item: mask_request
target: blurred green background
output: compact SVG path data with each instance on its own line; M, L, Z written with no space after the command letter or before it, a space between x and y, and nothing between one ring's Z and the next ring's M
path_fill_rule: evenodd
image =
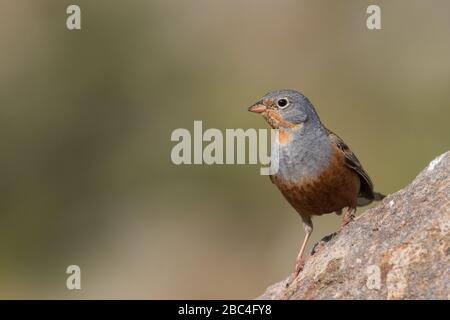
M262 118L248 112L246 107L268 91L283 88L299 89L313 101L324 123L340 135L350 145L372 177L377 190L391 194L409 183L429 161L450 148L450 25L448 1L377 1L382 11L382 31L369 31L366 27L366 8L373 1L268 1L258 0L122 1L0 0L0 129L2 145L0 156L0 298L254 298L268 286L291 273L303 234L301 220L266 177L259 175L259 165L174 166L170 160L170 133L177 128L192 128L194 120L203 120L204 128L268 128ZM341 217L330 215L316 218L312 244L338 227ZM82 31L66 30L66 7L75 2L82 9ZM82 291L67 291L65 269L70 264L82 267Z

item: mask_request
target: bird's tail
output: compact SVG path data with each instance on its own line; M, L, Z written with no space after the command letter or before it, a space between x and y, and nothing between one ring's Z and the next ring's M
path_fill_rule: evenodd
M377 192L373 192L373 197L371 196L370 198L366 196L362 196L358 197L357 202L357 206L359 207L368 205L374 201L381 201L384 197L385 199L385 195Z
M375 202L376 201L380 201L386 197L384 194L376 192L373 192Z

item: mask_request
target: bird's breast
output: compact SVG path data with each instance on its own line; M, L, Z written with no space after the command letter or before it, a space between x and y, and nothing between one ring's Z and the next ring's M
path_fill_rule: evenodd
M327 139L313 138L303 135L301 131L297 130L279 130L278 135L272 146L272 158L277 157L272 161L278 163L278 176L286 180L297 180L302 177L311 177L317 175L329 163L331 154L331 147Z
M338 150L334 150L325 162L316 167L309 163L309 170L301 170L295 163L295 157L280 154L280 165L279 172L272 177L272 181L274 182L291 205L302 215L318 215L333 212L349 206L355 206L360 187L360 179L356 173L345 165L345 160L342 154ZM299 170L302 174L297 174ZM312 158L307 161L313 161Z

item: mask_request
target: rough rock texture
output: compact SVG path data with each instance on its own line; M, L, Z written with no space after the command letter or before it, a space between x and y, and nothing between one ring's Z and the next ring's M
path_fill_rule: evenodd
M285 285L287 279L270 287L259 299L450 299L450 231L450 151L433 160L406 188L388 196L377 206L367 211L319 249L313 256L309 256L303 270L297 279L287 289Z

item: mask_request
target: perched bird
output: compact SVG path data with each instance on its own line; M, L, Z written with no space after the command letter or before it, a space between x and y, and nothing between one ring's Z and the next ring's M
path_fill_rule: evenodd
M301 246L296 262L295 270L289 282L296 278L303 267L304 263L303 255L309 239L313 230L312 216L336 212L339 215L346 208L340 230L354 218L356 207L370 204L373 200L381 200L385 196L374 191L372 182L355 155L341 138L323 125L312 103L302 94L293 90L281 90L268 93L260 100L249 107L249 111L261 114L272 128L278 129L278 138L274 143L278 150L278 171L270 176L271 180L278 188L286 199L295 209L302 219L306 234Z

